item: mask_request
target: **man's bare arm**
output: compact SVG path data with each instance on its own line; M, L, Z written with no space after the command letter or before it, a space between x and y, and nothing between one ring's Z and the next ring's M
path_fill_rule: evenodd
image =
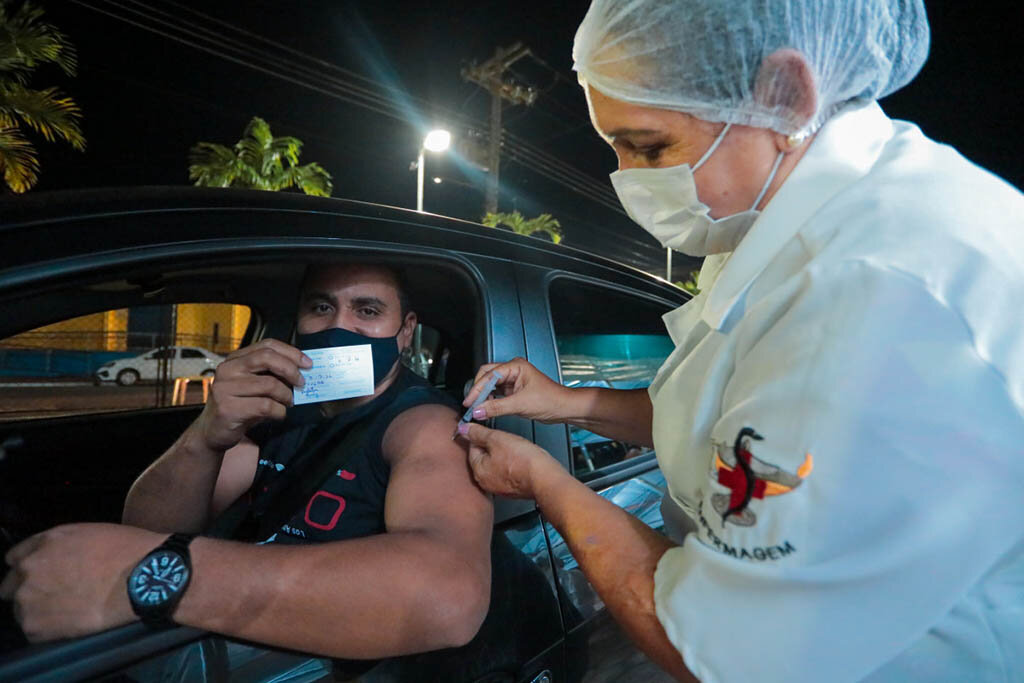
M292 387L302 383L299 367L308 367L308 359L297 349L277 340L268 339L234 352L218 367L210 398L199 417L165 453L140 475L128 493L122 517L123 523L162 532L200 532L215 515L248 489L256 470L259 448L245 438L246 430L265 419L282 419L292 400Z
M489 499L471 480L464 447L450 438L456 423L455 413L441 406L420 406L399 415L386 434L384 449L393 467L386 500L387 533L364 538L306 546L257 546L199 537L190 546L195 577L173 617L179 623L258 642L335 657L375 658L461 645L472 638L486 614L490 576L489 540L494 517ZM36 641L78 635L133 620L124 587L128 572L141 557L164 538L161 534L117 525L76 525L60 527L36 536L12 550L8 560L18 567L17 578L4 582L3 597L16 599L26 633ZM60 584L74 575L74 590ZM62 565L71 562L78 568L74 573Z
M313 546L257 547L198 539L192 544L196 579L175 615L178 622L251 640L335 657L375 658L461 645L474 636L487 611L490 580L490 536L493 523L492 504L471 480L464 447L450 438L456 426L456 414L443 406L431 405L416 407L398 416L384 436L383 451L392 468L385 505L386 534Z
M218 513L249 488L257 468L258 446L247 439L225 452L209 449L190 426L175 443L138 478L131 488L126 499L122 519L122 523L162 532L201 532Z

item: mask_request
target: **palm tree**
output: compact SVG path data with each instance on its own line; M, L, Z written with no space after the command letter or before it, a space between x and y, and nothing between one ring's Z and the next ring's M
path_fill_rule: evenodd
M217 187L230 187L276 191L296 186L308 195L330 196L333 188L331 175L316 162L299 166L298 161L303 143L297 138L289 136L275 137L271 132L269 124L260 117L253 117L246 127L242 138L231 148L216 143L200 142L190 149L188 176L196 186Z
M518 210L510 213L487 213L481 221L483 225L490 227L506 226L514 232L525 235L530 236L538 232L546 233L555 244L560 243L563 236L560 226L560 222L549 214L545 213L531 219L526 219Z
M700 291L697 285L698 278L700 273L699 269L689 271L688 278L685 282L679 281L673 283L677 286L696 296Z
M23 126L36 132L49 142L62 139L79 151L83 151L86 143L80 127L81 111L75 102L55 87L36 89L28 87L29 78L40 64L54 63L68 76L75 75L77 63L74 49L62 32L52 25L43 21L43 10L28 0L20 4L11 0L0 0L0 167L5 185L14 193L22 193L32 188L38 180L40 165L35 147L26 136Z

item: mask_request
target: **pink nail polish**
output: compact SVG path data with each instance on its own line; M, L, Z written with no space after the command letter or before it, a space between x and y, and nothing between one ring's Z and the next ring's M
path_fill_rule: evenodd
M483 419L487 417L486 412L482 407L477 407L479 408L474 409L472 414L474 419Z
M469 423L459 421L457 428L458 433L464 436L468 434L469 428Z

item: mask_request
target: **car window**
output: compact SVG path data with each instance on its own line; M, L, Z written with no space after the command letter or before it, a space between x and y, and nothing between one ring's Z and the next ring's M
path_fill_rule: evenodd
M205 386L224 356L239 347L252 315L249 307L222 303L184 303L134 307L101 311L43 326L0 340L0 420L34 418L158 407L203 402ZM187 343L191 348L178 348Z
M675 348L660 319L671 307L641 296L560 277L552 282L549 291L551 313L562 383L571 387L593 386L620 389L635 389L649 386L661 364ZM583 481L599 477L617 465L633 458L652 454L653 450L644 446L611 440L570 424L569 431L573 472Z

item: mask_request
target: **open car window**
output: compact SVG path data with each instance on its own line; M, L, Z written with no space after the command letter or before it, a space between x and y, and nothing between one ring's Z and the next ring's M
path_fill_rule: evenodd
M177 259L126 266L110 277L108 270L53 284L45 282L10 304L12 313L0 325L0 444L11 449L0 460L0 549L59 523L119 521L125 495L133 480L184 431L204 398L204 384L230 352L267 336L287 341L293 335L298 291L308 262L326 260L322 250L281 260L279 253L250 260L231 254L219 260L204 253L189 261ZM412 256L410 265L392 254L389 259L408 276L413 306L422 321L401 361L434 385L454 393L485 359L486 338L480 313L481 288L465 267ZM39 664L14 623L7 603L0 603L0 670L26 652L25 667ZM79 640L43 648L63 662L71 661ZM128 630L116 629L108 634L134 643ZM464 292L454 304L445 292ZM267 657L245 666L270 666ZM91 651L96 645L88 638L80 642ZM275 670L289 663L272 661ZM189 403L193 410L173 409ZM131 666L122 673L135 676Z
M202 402L204 395L204 380L208 381L226 355L239 347L253 316L249 306L217 302L183 302L102 310L72 317L0 339L0 420L25 419L153 408Z
M662 363L674 348L660 317L670 309L663 304L644 297L566 278L552 280L549 291L551 313L562 383L570 387L600 387L616 389L648 388ZM653 449L644 446L611 440L570 424L568 429L573 473L583 481L589 481L610 473L635 458L653 455Z

